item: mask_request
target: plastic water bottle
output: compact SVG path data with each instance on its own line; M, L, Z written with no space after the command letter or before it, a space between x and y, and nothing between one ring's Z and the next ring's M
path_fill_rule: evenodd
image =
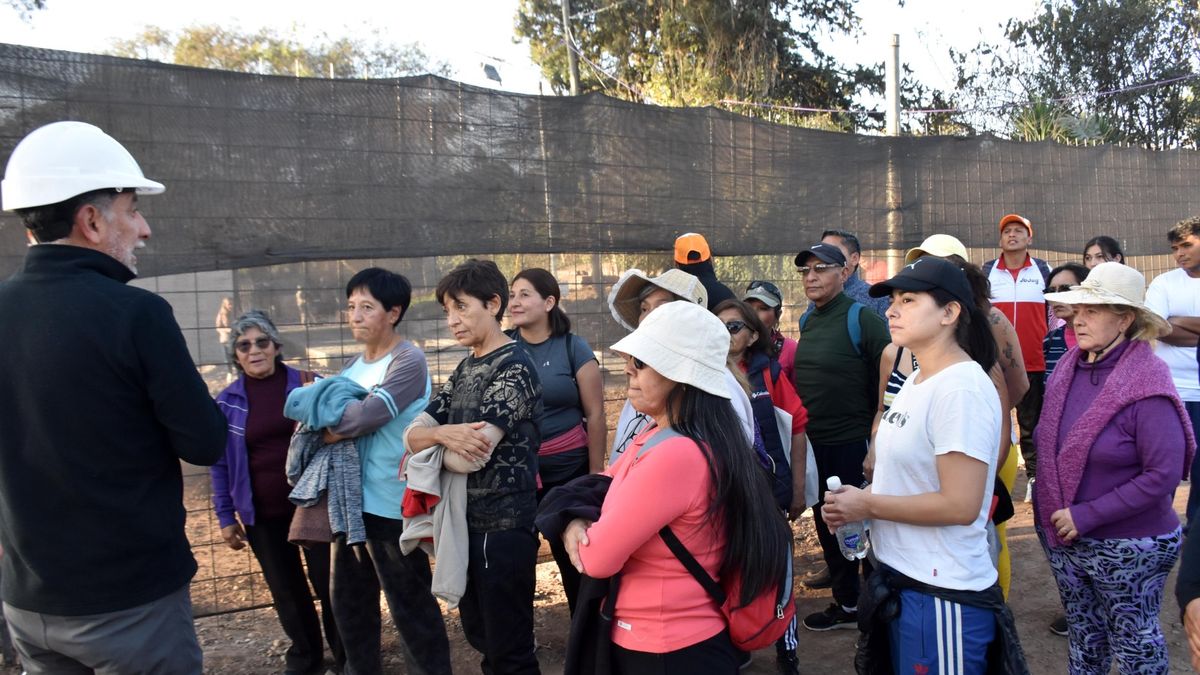
M866 557L869 547L869 542L864 521L846 522L835 531L841 553L849 560L862 559ZM827 487L829 491L835 493L841 490L843 486L838 476L830 476L827 480Z

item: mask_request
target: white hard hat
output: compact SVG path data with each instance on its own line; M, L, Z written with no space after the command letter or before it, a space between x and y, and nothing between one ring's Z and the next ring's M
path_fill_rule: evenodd
M94 125L73 121L63 121L42 126L29 134L16 146L8 162L4 178L0 186L0 200L5 211L55 204L87 192L103 189L135 188L138 194L159 194L166 188L160 183L146 179L134 158L121 144Z

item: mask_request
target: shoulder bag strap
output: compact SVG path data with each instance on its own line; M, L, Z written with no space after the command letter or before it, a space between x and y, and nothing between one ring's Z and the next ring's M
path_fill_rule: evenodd
M726 598L725 592L692 555L677 537L668 525L660 529L659 535L667 546L675 556L709 594L719 607L724 605Z

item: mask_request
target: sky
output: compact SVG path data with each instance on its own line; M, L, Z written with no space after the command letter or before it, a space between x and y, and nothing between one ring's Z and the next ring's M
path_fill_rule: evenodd
M208 0L188 3L159 0L47 0L47 8L33 13L29 21L21 21L13 11L0 6L0 42L80 52L104 52L114 39L133 36L148 24L175 30L193 24L237 25L250 32L266 25L286 33L294 26L299 35L369 35L375 28L396 43L420 42L431 58L451 64L455 79L469 84L522 93L539 94L540 74L530 59L527 45L513 43L513 22L518 0L393 0L387 3L354 1L335 3L324 0ZM983 39L999 41L1001 24L1014 16L1031 17L1039 0L1013 0L1004 3L975 0L907 0L902 7L896 0L860 0L857 7L863 23L862 35L828 40L829 50L844 62L883 63L890 34L899 34L901 57L925 83L945 90L953 86L953 69L945 52L950 45L965 51ZM503 77L500 85L483 75L484 63L492 65Z

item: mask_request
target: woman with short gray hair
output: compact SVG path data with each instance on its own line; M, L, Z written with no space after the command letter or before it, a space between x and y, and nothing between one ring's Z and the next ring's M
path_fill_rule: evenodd
M211 468L213 500L224 541L233 550L241 550L248 542L263 571L281 625L292 643L285 655L287 672L306 673L323 671L322 624L339 672L345 661L344 650L329 607L330 545L312 544L304 549L308 581L300 557L300 549L287 540L294 507L288 498L291 489L286 480L285 463L294 423L282 415L287 393L313 380L313 373L295 370L283 363L279 331L267 315L259 310L250 310L232 322L226 348L232 365L238 372L238 379L218 395L217 402L229 423L225 456ZM313 604L309 580L322 604L321 620Z

